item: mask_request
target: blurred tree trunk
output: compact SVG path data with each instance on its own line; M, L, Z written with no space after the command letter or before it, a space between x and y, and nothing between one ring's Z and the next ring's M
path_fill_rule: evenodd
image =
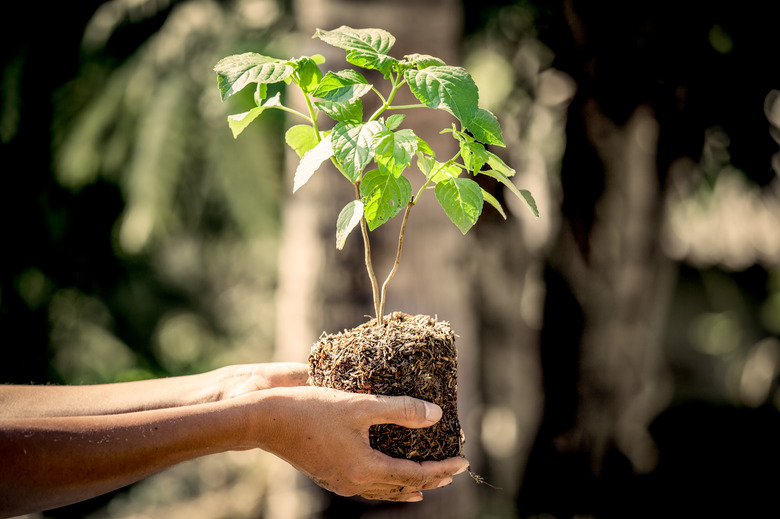
M568 111L567 142L561 173L563 223L546 272L547 296L541 344L546 397L544 417L519 500L521 511L554 513L557 518L589 513L601 518L631 498L633 477L654 469L656 451L647 427L667 403L668 399L661 336L674 278L674 268L661 249L665 185L670 169L680 165L695 132L685 135L686 125L680 96L684 93L674 77L661 82L652 66L667 57L644 36L651 32L661 38L666 34L640 5L611 3L609 7L567 0L560 14L569 27L568 46L558 41L557 65L575 78L579 89ZM654 16L668 15L660 8Z
M340 210L353 196L353 190L333 168L322 168L305 187L287 200L283 225L277 327L278 359L304 361L314 341L324 332L335 332L358 325L374 312L359 234L350 236L342 252L335 248L335 221ZM429 314L450 322L458 337L460 367L458 392L460 416L465 425L475 400L475 381L478 368L475 324L471 306L473 286L468 277L469 242L446 217L431 198L411 211L400 268L390 287L386 311ZM391 54L398 57L417 52L436 56L457 65L461 23L458 0L411 1L405 0L386 1L308 0L295 3L297 27L305 39L318 28L332 29L344 24L357 28L380 27L398 38ZM416 506L370 503L360 499L345 499L317 489L312 483L280 466L270 493L267 516L273 519L301 517L422 517L475 518L474 503L475 484L466 476L459 477L451 487L426 494L424 502ZM404 124L413 128L441 154L454 153L453 139L438 132L451 123L447 113L410 112ZM400 221L393 221L370 236L376 274L383 280L393 263ZM299 54L324 53L328 68L347 68L343 52L312 39ZM467 438L467 455L476 462L478 443L475 436ZM297 161L295 156L289 156L289 186ZM368 74L369 81L382 77Z

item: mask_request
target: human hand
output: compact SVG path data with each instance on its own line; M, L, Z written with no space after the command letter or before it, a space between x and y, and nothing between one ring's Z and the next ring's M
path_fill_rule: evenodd
M351 393L318 387L297 387L274 391L270 432L262 435L262 448L280 457L308 476L321 487L343 496L359 495L366 498L396 501L418 501L422 499L422 491L451 484L453 475L464 472L469 464L465 458L457 457L439 461L417 462L390 457L372 448L369 442L369 427L376 424L391 423L412 428L430 427L441 418L441 409L436 405L409 397L381 396Z
M279 363L267 363L234 365L221 368L211 373L218 379L217 383L220 388L220 399L225 399L237 397L256 391L279 387L288 387L306 385L308 378L308 365L301 363Z

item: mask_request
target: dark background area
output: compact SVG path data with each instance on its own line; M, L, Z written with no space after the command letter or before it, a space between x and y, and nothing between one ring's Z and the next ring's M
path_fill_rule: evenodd
M747 239L760 221L770 221L763 235L780 237L780 189L775 168L780 105L772 111L780 82L778 30L780 4L751 2L462 1L463 57L481 43L506 59L514 73L507 106L520 99L538 99L537 76L549 68L563 73L575 86L559 123L565 144L548 172L553 193L541 215L559 222L538 255L544 289L543 319L536 333L542 396L538 421L517 488L478 489L480 517L776 517L780 429L778 377L780 370L780 248ZM272 360L276 250L281 232L283 161L280 153L230 139L221 114L203 97L217 92L209 65L222 56L249 48L283 50L291 39L309 37L296 32L296 13L289 2L258 2L276 7L270 24L251 24L235 15L237 3L202 2L225 16L208 31L193 20L183 54L157 69L148 42L171 28L174 14L191 2L150 2L122 14L98 49L85 47L85 31L104 2L29 2L4 5L1 30L0 161L3 165L0 324L5 360L0 363L0 381L7 383L92 383L191 373L228 362ZM639 272L661 321L646 319L659 337L656 353L664 365L652 374L660 393L645 425L656 457L649 470L638 470L621 441L621 392L631 387L632 363L617 384L583 369L592 359L594 300L581 295L608 283L595 235L604 219L602 200L622 173L609 158L630 160L609 136L631 127L633 115L647 107L659 131L651 154L657 188L642 232L650 229ZM155 126L179 138L166 141L149 164L179 172L163 183L167 190L146 244L129 252L122 228L143 190L142 136ZM533 76L517 66L518 51L532 40L545 47L548 59ZM104 513L114 495L44 515L60 518ZM64 157L91 157L98 164L74 182ZM260 154L272 162L258 181L223 171L248 171ZM281 141L282 117L270 117L254 135ZM175 114L165 120L163 110L167 85L182 85ZM122 92L122 86L143 84L143 73L150 74L149 96ZM680 229L697 229L667 245L670 214ZM73 138L109 110L115 110L89 138ZM701 208L694 222L672 212L684 203ZM367 515L372 507L350 501L342 517ZM478 469L489 478L499 475L487 454ZM592 276L592 289L578 285L577 271ZM702 223L720 218L734 228L713 228ZM633 351L632 335L616 340L627 351ZM513 137L518 146L530 146L523 130ZM199 493L191 486L180 494L184 503ZM240 192L263 193L247 203ZM604 418L604 423L588 420L593 409ZM612 213L611 225L624 223Z

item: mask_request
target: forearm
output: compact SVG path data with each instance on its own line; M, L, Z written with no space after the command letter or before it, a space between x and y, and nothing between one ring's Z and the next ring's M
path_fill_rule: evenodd
M103 415L159 409L216 401L216 385L211 374L200 374L188 376L110 384L59 386L54 385L38 386L0 386L0 417L28 418Z
M262 406L261 399L255 394L220 402L184 407L105 416L16 419L0 419L0 518L62 506L98 495L127 485L183 461L210 454L231 450L240 450L255 447L248 434L247 415L251 408L256 414Z
M304 365L289 363L272 363L229 366L201 374L121 383L77 386L0 386L0 418L23 418L106 415L161 409L208 403L262 389L273 387L306 384L306 371Z

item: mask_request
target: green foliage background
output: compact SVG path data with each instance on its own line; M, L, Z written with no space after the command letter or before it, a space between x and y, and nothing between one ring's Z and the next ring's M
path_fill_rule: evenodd
M46 28L59 43L55 46L29 33L3 47L12 54L3 64L3 163L8 164L4 194L3 342L16 360L2 365L3 381L90 383L200 371L223 363L264 359L270 355L273 324L273 294L283 154L280 149L281 117L270 116L251 130L249 138L236 144L226 130L223 105L214 92L213 63L227 49L269 47L272 39L283 46L282 28L288 27L276 2L256 2L265 12L250 17L237 6L232 9L213 2L178 2L149 14L120 1L53 9L71 22Z

